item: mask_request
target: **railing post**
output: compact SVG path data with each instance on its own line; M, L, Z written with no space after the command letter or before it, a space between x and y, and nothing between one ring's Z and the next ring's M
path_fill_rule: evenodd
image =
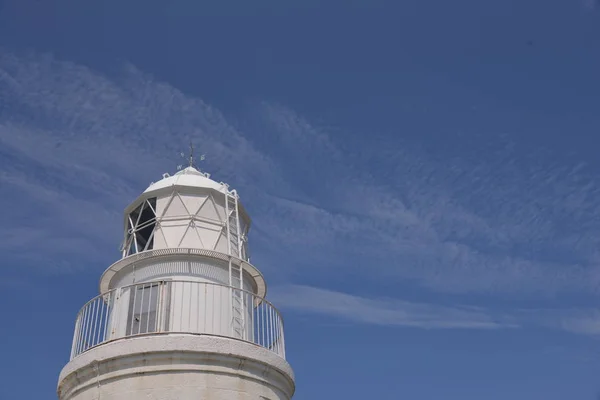
M76 322L75 326L71 352L70 359L72 359L77 355L76 353L77 343L79 335L80 321L80 311L77 315Z

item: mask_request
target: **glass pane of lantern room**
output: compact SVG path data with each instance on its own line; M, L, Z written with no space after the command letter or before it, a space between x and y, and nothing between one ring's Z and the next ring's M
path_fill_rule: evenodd
M138 246L138 252L153 249L153 234L156 223L155 222L155 213L151 203L155 203L156 198L151 198L145 203L146 205L139 216L138 223L136 226L136 231L135 235Z

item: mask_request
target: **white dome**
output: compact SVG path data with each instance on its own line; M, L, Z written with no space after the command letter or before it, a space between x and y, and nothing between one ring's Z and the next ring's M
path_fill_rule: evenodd
M208 174L205 174L192 167L188 167L171 176L167 176L163 179L150 185L143 193L147 193L176 185L180 186L199 187L214 189L223 193L227 193L228 190L226 185L222 183L218 183L210 179Z

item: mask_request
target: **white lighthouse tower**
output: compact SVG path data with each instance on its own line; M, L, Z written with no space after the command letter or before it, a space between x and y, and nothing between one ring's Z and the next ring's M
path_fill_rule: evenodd
M293 371L285 359L285 345L282 319L276 308L265 300L266 284L259 270L250 263L247 238L250 220L235 190L230 190L227 184L213 181L208 174L195 169L190 156L190 166L149 186L125 211L122 257L105 271L100 280L100 294L84 305L77 316L70 361L60 373L57 396L61 400L255 400L290 400L295 390Z

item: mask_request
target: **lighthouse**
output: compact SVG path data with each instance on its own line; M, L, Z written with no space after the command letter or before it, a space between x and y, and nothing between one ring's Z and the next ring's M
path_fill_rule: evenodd
M124 234L120 259L105 270L100 279L99 294L84 305L76 316L70 359L60 374L57 391L59 400L278 400L291 399L295 389L294 374L286 359L283 320L275 306L265 299L267 288L263 274L250 262L248 240L251 220L237 193L225 183L212 180L209 174L196 169L190 156L190 165L172 175L165 173L160 180L152 184L124 210Z

